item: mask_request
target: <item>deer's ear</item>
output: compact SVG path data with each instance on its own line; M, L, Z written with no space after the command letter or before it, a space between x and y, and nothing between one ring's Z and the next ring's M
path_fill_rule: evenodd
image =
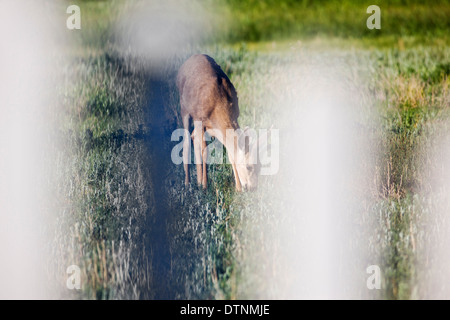
M268 147L269 143L269 140L271 135L271 131L273 127L273 124L267 131L267 132L259 136L257 145L258 145L259 150L261 150Z
M245 138L246 136L245 131L249 128L247 128L240 132L240 133L238 137L238 145L239 149L243 150L245 147Z
M253 138L251 134L253 132L249 132L250 128L249 127L245 127L244 130L241 130L238 139L238 145L240 149L246 152L247 152L252 149Z

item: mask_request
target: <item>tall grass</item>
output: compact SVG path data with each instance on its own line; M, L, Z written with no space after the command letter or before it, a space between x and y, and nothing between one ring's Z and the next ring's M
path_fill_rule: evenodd
M202 52L210 54L223 68L237 88L241 108L240 125L261 128L269 127L277 117L279 107L296 95L289 91L289 84L280 93L267 88L279 88L275 71L289 70L300 56L329 56L346 65L349 77L368 80L360 84L364 92L359 122L355 124L374 143L372 153L364 154L368 161L362 164L372 175L362 192L370 199L358 205L359 219L368 219L374 224L368 239L361 238L357 245L369 256L375 256L383 271L382 290L372 295L362 290L361 296L394 299L420 298L423 291L418 280L422 271L418 266L419 253L428 235L421 232L422 219L431 208L427 204L430 188L426 182L433 168L428 151L434 146L438 125L448 116L450 55L448 47L417 45L430 34L447 39L449 6L445 0L425 5L418 1L394 1L380 6L382 10L382 31L371 34L365 27L366 1L297 2L293 1L229 1L228 11L232 23L218 41L180 52L162 72L154 73L144 59L116 49L110 32L120 8L117 2L80 2L87 10L82 33L76 43L71 64L63 66L67 76L58 89L62 100L59 134L65 148L60 152L57 169L62 181L56 197L63 203L53 245L59 275L63 275L68 265L80 265L82 272L82 291L74 292L61 288L63 295L85 299L140 298L241 298L278 297L282 286L267 283L265 274L282 270L276 259L266 260L267 253L283 250L282 244L267 224L277 226L280 217L274 213L284 210L294 210L275 201L269 204L263 200L276 195L276 178L262 179L259 192L252 194L235 194L230 166L212 165L208 167L208 188L205 193L194 185L184 188L182 167L159 159L171 149L170 135L160 141L170 130L180 127L178 96L174 81L176 71L188 54ZM330 42L349 43L352 48L295 44L288 51L258 50L250 45L228 45L223 42L255 41L288 38L305 39L313 36L356 38L349 41L335 38ZM363 47L367 39L378 36L395 37L396 48L387 47L380 41L368 51ZM415 38L413 47L402 47L398 41L406 36Z
M55 240L60 258L60 272L69 265L76 264L81 268L83 281L86 285L81 296L87 298L138 297L137 286L149 280L145 268L145 257L141 256L140 250L142 243L139 231L145 219L145 213L147 209L145 184L145 157L139 124L143 122L143 114L140 108L143 98L141 79L130 69L113 60L107 55L81 57L68 66L66 76L69 81L62 84L60 89L63 96L62 126L60 134L63 139L63 147L59 164L63 182L59 196L66 201L67 205L61 215L61 224Z

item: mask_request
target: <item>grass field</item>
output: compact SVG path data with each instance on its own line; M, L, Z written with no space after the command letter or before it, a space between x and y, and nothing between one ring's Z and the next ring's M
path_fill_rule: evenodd
M118 1L81 1L83 30L66 33L73 41L67 53L72 58L62 67L66 81L59 83L60 109L58 135L64 146L58 156L57 171L60 183L56 196L67 205L60 211L52 248L59 274L64 274L67 265L78 264L82 271L82 290L73 292L60 288L63 296L84 299L148 298L153 299L215 299L286 298L285 288L298 283L298 271L287 266L284 242L277 228L290 226L285 236L297 234L294 227L302 213L303 203L285 201L297 197L296 190L284 184L291 173L281 165L279 175L263 177L257 193L235 193L232 172L229 166L209 165L209 185L206 193L193 185L185 189L183 168L170 163L170 133L181 126L175 78L177 69L191 53L209 53L223 68L238 90L241 113L239 122L242 127L267 128L273 123L288 146L295 146L297 136L282 135L295 125L303 113L285 113L282 106L295 105L308 90L293 85L302 72L324 71L344 79L345 86L355 90L353 123L362 140L370 141L370 148L357 139L353 142L359 158L346 173L351 179L345 187L334 192L337 197L349 190L356 190L350 204L353 209L350 215L356 231L348 239L351 253L364 252L356 265L377 264L383 271L381 290L370 292L365 288L366 269L357 269L357 298L410 299L427 297L428 291L422 280L427 278L428 266L423 263L428 243L434 234L423 227L437 200L429 178L437 168L432 157L439 152L437 141L448 133L450 54L449 40L450 2L390 1L382 5L382 29L370 31L365 26L367 1L229 1L225 3L202 1L206 8L218 8L224 23L201 42L179 49L161 69L155 70L147 58L116 45L117 19L132 6ZM315 141L322 133L316 132L307 139Z

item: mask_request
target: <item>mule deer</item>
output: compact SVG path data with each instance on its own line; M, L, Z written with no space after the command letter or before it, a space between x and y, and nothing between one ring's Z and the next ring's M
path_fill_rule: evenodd
M190 140L192 136L194 143L195 162L197 169L197 182L206 189L207 183L207 175L206 171L207 155L206 141L204 137L205 132L219 140L226 147L229 160L232 166L237 190L247 189L252 190L257 187L259 169L254 148L258 144L254 143L246 148L245 142L246 132L241 130L238 123L239 112L238 99L234 86L218 64L210 57L206 55L193 55L180 68L177 77L177 85L180 95L181 115L185 133L183 145L183 159L185 174L185 185L189 184ZM190 117L194 122L194 129L191 137L189 134Z

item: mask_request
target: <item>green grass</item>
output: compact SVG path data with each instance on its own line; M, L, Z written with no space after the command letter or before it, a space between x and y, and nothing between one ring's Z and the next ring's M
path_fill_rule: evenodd
M381 10L381 30L370 30L366 28L366 21L369 16L366 12L367 7L375 3L363 0L327 1L293 1L289 0L277 1L273 0L251 1L228 0L230 25L227 36L230 41L256 41L289 38L296 38L300 39L320 36L346 38L370 39L389 36L399 37L412 36L421 39L425 39L429 37L443 37L448 38L450 7L448 1L435 1L431 3L423 1L388 1L376 2Z
M357 204L360 214L357 219L374 221L369 239L355 244L376 259L383 271L382 291L368 297L390 299L421 298L424 291L418 279L427 275L418 262L429 236L420 231L425 217L434 205L427 182L433 170L430 159L443 122L448 117L450 58L448 40L450 5L445 0L426 5L418 1L394 1L379 5L382 10L382 30L371 32L365 28L367 1L233 1L229 0L228 15L233 17L216 38L178 54L163 75L155 75L145 69L145 61L117 51L110 41L115 19L120 12L121 2L89 1L79 2L83 12L83 31L75 36L70 64L64 66L66 82L60 84L61 105L59 134L65 148L60 153L57 171L63 181L56 197L66 204L60 213L53 251L62 275L69 264L81 266L83 290L67 296L84 299L151 298L159 297L232 299L279 296L282 284L267 284L264 277L268 270L284 270L276 262L265 259L268 253L282 251L275 231L266 227L280 224L277 212L290 212L296 209L282 202L283 195L276 193L276 180L262 179L260 190L254 194L236 194L230 166L209 165L209 188L205 193L194 185L188 188L183 187L184 172L180 166L156 167L158 148L170 149L170 141L161 143L151 138L161 115L151 109L155 101L162 101L168 128L180 127L178 97L174 83L174 73L190 52L207 52L222 66L238 90L241 110L239 124L259 128L268 127L277 117L277 106L291 101L288 95L268 91L267 87L278 85L275 71L291 69L302 55L324 61L340 61L347 70L343 73L354 82L363 79L364 101L359 121L363 131L375 144L376 152L365 154L367 170L371 175L364 193L365 205ZM173 291L163 292L155 275L170 270L166 284ZM168 258L158 251L160 233L166 234ZM171 266L158 266L154 260L161 255ZM267 195L273 196L273 202L267 204ZM158 210L167 214L163 218Z
M377 159L370 170L374 183L369 208L359 211L364 220L379 217L373 224L374 231L368 231L375 246L364 247L374 257L378 256L384 275L381 297L389 299L405 299L421 297L422 289L417 281L420 258L423 253L419 249L429 236L421 234L423 217L430 210L429 189L425 182L429 180L434 169L431 152L436 146L435 142L438 137L446 132L442 127L442 121L448 117L448 87L449 81L447 67L450 53L447 47L443 50L432 46L406 49L401 51L396 48L371 50L354 49L338 51L338 56L349 62L350 70L344 71L350 74L362 73L364 79L369 79L364 89L369 91L361 122L365 130L369 130L371 139L380 143L376 148L380 151ZM239 76L233 78L238 88L243 88L251 98L243 107L257 107L267 113L276 112L269 97L265 97L263 93L250 89L248 93L245 88L256 88L258 81L278 81L264 76L271 67L279 68L283 63L283 58L273 59L273 53L267 52L256 58L248 69L252 77ZM366 111L375 113L379 119L379 124L365 121L364 115ZM322 45L315 51L313 46L304 51L308 54L323 55ZM244 111L242 120L252 125L251 114ZM369 153L363 157L370 166L373 155ZM258 213L264 216L269 215L269 220L274 218L262 208ZM285 64L289 67L289 58ZM371 126L376 128L373 132ZM371 194L367 189L367 195Z

